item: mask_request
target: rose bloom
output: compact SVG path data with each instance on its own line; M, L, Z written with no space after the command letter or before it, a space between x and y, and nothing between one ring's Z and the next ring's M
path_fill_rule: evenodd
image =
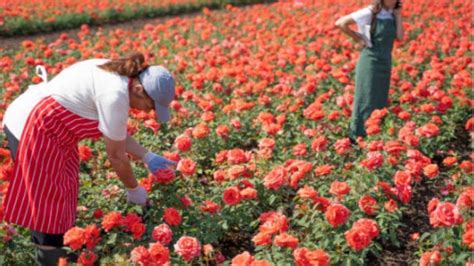
M443 165L448 167L452 166L457 162L457 158L455 157L447 157L443 160L442 164L443 162Z
M164 153L163 151L163 157L169 160L171 160L175 162L179 162L181 159L180 155L178 153L174 153L165 151Z
M306 248L298 248L293 251L293 254L294 260L297 266L307 266L312 265L321 266L325 266L329 265L329 256L323 250L319 249L317 249L313 251L311 251Z
M301 187L297 192L298 196L301 198L305 198L314 199L316 198L318 194L316 190L313 188L307 185L304 185L302 189Z
M196 238L187 236L182 236L175 244L174 246L175 252L181 256L185 261L191 261L194 257L198 257L200 254L201 250L201 246L200 242Z
M262 138L264 139L260 139L258 145L259 149L268 149L272 150L274 148L275 144L275 140L270 138Z
M152 232L152 239L166 246L167 245L171 242L173 235L173 233L171 229L167 224L163 223L158 226L155 227Z
M237 179L239 177L248 175L247 174L247 168L243 165L234 165L228 169L227 170L227 175L225 175L229 177L230 181L231 180Z
M406 204L407 204L410 202L412 195L412 190L411 186L407 185L401 185L396 187L397 191L398 192L396 192L399 199L401 201Z
M288 174L285 168L281 166L278 166L268 173L264 178L264 186L268 189L274 190L278 190L280 187L286 183L287 176Z
M294 249L297 247L299 242L297 238L284 232L275 237L274 241L274 245L278 246L279 247L285 247L289 248Z
M154 178L153 179L154 181L160 184L168 184L172 182L174 180L175 176L175 172L171 169L158 169L153 175Z
M375 152L370 152L367 154L367 158L362 161L361 162L360 164L365 167L370 171L371 171L383 165L384 160L384 156L379 152L377 151L373 151Z
M326 209L325 216L327 221L335 228L345 223L349 217L350 215L350 211L344 205L340 204L332 204Z
M180 213L174 208L166 208L164 211L164 213L163 218L165 222L171 226L176 226L180 224L182 219Z
M72 250L77 250L81 248L85 243L85 230L82 228L78 227L74 227L70 229L64 234L64 245L70 246Z
M155 265L169 265L170 261L170 256L168 248L167 248L160 243L158 242L150 244L150 246L148 250L149 251L150 259Z
M437 204L436 209L429 214L430 224L434 227L449 227L458 224L462 224L463 220L462 216L457 206L449 202L444 202L446 203L441 203Z
M467 246L469 250L474 250L474 228L471 228L467 226L466 227L462 237L462 242Z
M380 233L378 225L374 220L365 218L361 218L353 224L352 228L357 228L366 231L371 239L377 237L379 234Z
M371 241L371 239L367 231L364 230L360 228L351 228L351 229L347 231L344 233L347 243L350 247L356 251L359 251L365 248L370 245Z
M411 185L413 181L413 179L410 173L406 171L397 171L394 176L393 179L395 184L398 185Z
M100 241L101 240L100 235L100 230L95 223L90 225L87 225L85 229L84 230L84 241L87 248L87 249L92 250Z
M307 148L305 144L298 144L293 147L293 155L296 156L306 156L307 154Z
M438 165L434 164L429 164L423 168L423 172L425 176L426 176L430 179L432 179L438 176L439 172Z
M439 251L435 250L437 251L431 251L423 253L420 259L420 261L419 265L422 266L434 266L440 264L442 257Z
M244 150L240 149L231 149L233 150L229 150L227 154L227 162L230 164L240 164L248 162L250 159L250 154L247 154Z
M240 203L241 199L239 189L236 187L229 187L224 190L223 196L223 200L225 204L230 205L235 205L239 203Z
M212 201L207 200L205 201L204 201L200 207L200 209L204 212L210 213L211 214L215 214L220 208L220 206Z
M229 128L225 125L218 125L216 129L216 133L219 137L224 138L224 139L228 137L229 132Z
M84 251L86 252L81 252L77 261L77 262L79 265L88 266L93 266L95 261L97 260L97 256L94 252L90 251Z
M461 193L456 202L456 206L459 208L463 208L470 209L474 208L474 188L472 187L466 187L462 193Z
M373 215L375 213L377 206L377 202L375 199L368 195L364 195L359 199L358 204L359 208L365 213L369 215Z
M133 224L130 231L132 232L133 237L135 240L139 240L146 230L146 228L144 224L142 223L136 223L134 224Z
M92 150L89 146L85 145L79 145L78 152L79 150L79 157L81 161L89 161L92 156Z
M262 223L259 228L260 232L267 234L274 234L280 232L285 232L288 228L288 220L286 216L280 213L274 212L268 212L270 213L265 213L261 215L259 219Z
M231 266L248 266L252 265L252 261L253 263L255 259L254 258L248 251L246 251L242 253L237 255L233 258L231 262Z
M181 159L178 164L177 166L177 170L181 172L183 175L184 176L190 176L194 174L195 172L196 166L196 162L195 162L191 159L187 159Z
M189 136L185 134L180 134L182 135L177 136L174 142L174 145L179 151L184 152L188 151L191 147L192 145L192 140Z
M107 232L109 232L112 228L121 226L122 224L122 216L120 212L119 212L114 211L107 214L103 217L102 224L102 228Z
M221 151L216 154L215 163L219 164L225 162L227 159L227 155L228 151L227 150L223 150Z
M439 199L435 198L433 198L428 202L427 206L427 210L428 214L431 214L437 207L440 202Z
M130 260L133 262L138 263L141 265L149 265L151 257L150 256L148 249L142 246L138 246L131 251L131 256Z
M332 194L338 196L336 197L341 197L349 193L351 189L350 188L346 182L343 182L335 181L331 183L330 190L329 192Z
M253 199L257 198L257 190L256 190L253 188L248 187L240 191L240 195L242 199Z
M337 140L334 145L334 150L335 148L336 153L341 155L347 153L351 148L351 143L349 138L345 138L343 139Z
M386 210L391 213L398 209L398 206L395 200L391 199L388 200L388 201L384 203L384 206L385 210Z
M226 178L226 174L224 170L220 169L218 170L216 170L213 175L215 181L221 183L219 182L223 182Z
M192 136L197 139L201 139L206 137L209 135L210 131L209 127L205 124L202 123L195 126L192 131Z
M263 233L260 232L252 238L252 242L253 242L255 246L265 246L271 244L272 240L272 236L271 234Z
M428 123L423 126L417 129L416 132L418 135L423 136L429 138L436 136L439 134L439 128L436 124L430 123Z
M192 199L187 195L184 196L180 198L180 202L184 205L184 208L186 208L192 205L193 203Z
M335 167L332 165L323 165L316 167L314 172L316 176L322 176L330 174L333 171L331 170Z

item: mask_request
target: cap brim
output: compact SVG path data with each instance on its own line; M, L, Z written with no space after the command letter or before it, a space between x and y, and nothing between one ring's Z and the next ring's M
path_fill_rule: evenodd
M155 103L155 110L157 118L160 122L168 122L170 118L169 108L162 105L156 102Z

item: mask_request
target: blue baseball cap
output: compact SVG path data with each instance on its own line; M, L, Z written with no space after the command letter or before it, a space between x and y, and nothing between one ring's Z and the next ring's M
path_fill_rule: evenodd
M157 117L160 122L166 122L170 120L169 106L170 102L174 99L175 93L175 82L173 77L169 71L165 68L161 66L150 66L139 74L139 79L144 88L146 92L155 102L155 110Z

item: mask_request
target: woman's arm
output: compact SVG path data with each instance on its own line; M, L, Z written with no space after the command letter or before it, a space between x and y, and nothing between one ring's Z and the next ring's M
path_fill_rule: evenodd
M127 135L126 142L126 152L131 154L136 157L143 159L144 155L149 151L145 148L132 137L129 135Z
M126 188L131 189L135 188L139 185L133 173L128 157L126 153L126 149L127 145L126 144L127 140L116 141L111 139L104 136L108 158L111 163L114 170Z
M346 34L355 40L356 42L360 43L365 46L366 44L364 40L359 33L356 32L349 28L349 25L354 24L355 22L350 15L348 15L340 18L336 21L335 25L339 28Z
M398 8L393 11L395 17L396 23L396 38L398 41L402 41L404 36L403 23L401 13L401 8Z

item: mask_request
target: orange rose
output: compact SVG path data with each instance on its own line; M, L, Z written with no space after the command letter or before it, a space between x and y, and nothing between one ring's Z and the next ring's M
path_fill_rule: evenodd
M150 245L149 249L148 249L151 261L157 265L161 265L166 266L164 265L169 265L170 261L170 256L168 248L167 248L160 243L156 242L151 244Z
M462 224L463 219L457 206L449 202L439 203L436 207L436 209L429 214L430 224L434 227L448 227L452 226L456 224Z
M175 252L181 256L185 261L190 261L194 258L199 256L201 252L201 246L200 241L193 237L183 236L176 242L174 246Z
M231 149L233 150L229 150L227 154L227 162L230 164L240 164L248 162L250 159L250 154L246 153L244 150L240 149Z
M212 214L216 213L220 208L221 207L217 204L211 201L205 200L200 207L200 209L204 212L206 212Z
M173 233L171 229L167 224L163 223L158 226L155 227L152 232L152 239L162 244L163 245L167 245L171 242L173 235Z
M335 167L332 165L323 165L316 167L314 172L316 176L322 176L330 174L333 171L331 170Z
M209 127L205 124L202 123L195 126L192 131L192 136L197 139L201 139L206 137L209 135L210 131Z
M377 206L377 202L375 199L368 195L363 195L359 200L358 205L360 209L364 212L369 215L373 215L375 213Z
M398 210L398 207L396 201L392 199L389 199L388 201L384 203L384 206L385 210L386 210L391 213L392 212L394 212L397 208Z
M440 264L440 263L442 259L440 252L436 250L437 251L427 252L423 253L420 259L420 266L434 266Z
M274 140L270 138L264 138L259 140L259 144L258 145L259 149L273 149L275 145L275 140Z
M81 252L77 261L77 262L79 265L88 266L93 266L95 261L97 260L97 256L94 252L90 251L84 251L86 252Z
M223 200L225 204L230 205L235 205L239 203L240 203L241 199L240 193L238 188L236 187L229 187L224 190L223 196Z
M305 266L312 265L321 266L325 266L329 265L329 256L323 250L319 249L312 251L311 251L306 248L298 248L293 251L293 255L295 263L298 266Z
M347 231L346 231L344 235L349 246L356 251L359 251L367 247L371 243L371 239L366 231L361 229L362 228L353 228Z
M306 156L307 154L307 149L305 144L298 144L293 147L293 155L296 156Z
M394 176L393 179L395 184L399 186L402 185L411 185L413 181L413 179L410 173L406 171L397 171Z
M254 260L254 257L248 252L246 251L240 254L239 254L233 258L231 262L231 266L250 266L251 264Z
M455 157L446 157L443 161L443 165L448 167L452 166L457 162L457 158Z
M285 184L287 177L288 174L284 167L280 166L278 166L268 173L264 178L264 185L267 189L278 190L281 186Z
M346 182L343 182L335 181L331 183L330 190L329 192L332 194L338 196L336 197L341 197L349 193L351 189L350 188Z
M194 174L196 166L196 162L195 162L191 159L189 159L185 158L187 159L182 159L178 162L177 169L179 171L184 175L182 176L190 176Z
M138 263L141 265L149 265L149 264L151 261L150 255L148 249L142 246L138 246L131 251L130 260L133 262Z
M64 234L64 245L70 246L72 250L77 250L81 248L85 243L85 230L82 228L78 227L74 227L70 229Z
M171 226L176 226L180 224L182 219L180 213L174 208L166 208L164 211L163 218L166 223Z
M188 151L191 147L192 145L192 140L188 135L184 134L177 136L174 142L175 147L179 150L179 151L184 152Z
M333 227L334 228L338 227L340 225L345 223L349 217L350 213L349 209L347 209L344 205L340 204L331 204L326 210L325 215L326 219Z
M457 200L456 205L459 208L463 208L470 209L474 208L474 188L472 187L468 187L464 189L464 190L460 195Z
M216 133L219 137L224 138L224 139L228 137L229 132L229 128L225 125L218 125L216 129Z
M318 152L320 152L326 150L326 147L328 142L326 138L327 137L321 136L313 140L312 144L311 142L311 147L313 151Z
M439 172L438 165L436 164L429 164L423 168L423 172L425 176L426 176L430 179L432 179L438 176Z
M257 190L256 190L252 188L246 188L241 191L240 190L240 194L242 199L255 199L257 196Z
M103 217L102 224L102 228L107 232L111 230L112 228L121 226L122 224L122 216L120 212L115 212L115 211L107 214Z
M274 241L274 245L278 246L279 247L287 247L293 249L295 249L298 245L299 242L297 238L288 234L285 232L283 232L275 237Z
M429 138L434 137L438 135L440 131L438 126L436 124L432 123L428 123L423 126L417 129L416 131L418 135L423 136Z
M307 185L304 185L304 187L299 189L297 193L300 198L316 199L314 198L316 198L318 194L316 190L313 188Z
M252 238L252 242L253 242L255 246L265 246L271 244L272 239L272 235L271 234L263 233L260 232Z

